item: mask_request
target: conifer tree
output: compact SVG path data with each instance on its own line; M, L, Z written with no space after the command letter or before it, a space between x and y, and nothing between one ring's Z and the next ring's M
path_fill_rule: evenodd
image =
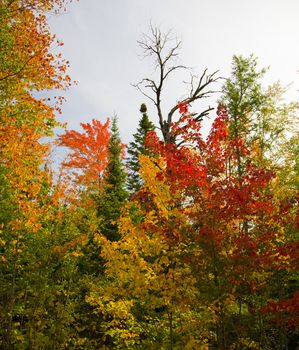
M155 128L154 124L150 121L147 112L147 106L143 103L140 108L140 111L142 114L137 131L133 136L135 141L130 142L128 149L128 154L130 155L127 159L127 165L129 172L127 181L127 185L129 192L133 193L139 190L142 184L141 176L140 178L139 173L140 166L139 159L139 154L148 155L148 151L145 145L146 134Z
M117 225L117 221L120 216L121 209L127 198L127 192L125 187L126 179L126 174L123 167L122 160L123 146L120 137L116 117L112 118L111 132L111 136L108 147L108 162L105 175L104 176L104 182L103 191L99 197L98 215L101 219L100 227L102 232L109 240L113 241L118 240L119 237Z

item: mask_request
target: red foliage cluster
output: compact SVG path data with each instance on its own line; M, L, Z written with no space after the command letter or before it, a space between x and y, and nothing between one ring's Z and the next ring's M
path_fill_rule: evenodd
M147 134L147 145L155 155L164 158L166 166L157 176L157 181L163 180L167 182L173 191L180 189L190 201L192 205L196 204L196 211L189 209L189 204L184 204L184 211L189 217L191 222L198 226L194 239L205 247L206 252L217 249L219 255L226 258L227 269L231 271L230 279L232 286L244 288L253 292L260 288L253 276L256 272L285 269L292 264L293 269L298 266L299 256L298 244L281 241L278 231L280 227L285 227L289 211L295 205L290 203L288 207L275 203L269 187L271 182L275 177L275 173L271 170L259 167L251 156L251 151L245 145L241 138L232 136L228 131L229 119L226 109L220 105L210 133L205 141L201 134L201 124L190 115L187 103L179 103L179 110L181 114L179 120L171 125L171 133L177 143L165 143L159 140L155 132ZM287 324L291 326L298 325L298 292L293 297L282 301L270 303L264 310L278 315L282 312L288 312L288 319ZM172 239L184 239L172 229ZM206 262L198 260L198 266L204 266ZM170 230L168 226L165 230L168 238Z
M296 291L292 297L287 299L276 302L268 302L267 305L262 308L262 312L269 316L271 322L281 326L287 325L288 327L293 328L297 327L299 324L299 291Z

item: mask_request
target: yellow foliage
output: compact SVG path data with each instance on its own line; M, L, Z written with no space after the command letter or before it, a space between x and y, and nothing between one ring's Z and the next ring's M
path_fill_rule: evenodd
M153 199L161 216L168 219L169 215L169 208L172 201L172 197L169 186L166 182L157 179L157 175L162 172L162 169L165 168L165 162L163 158L152 158L148 156L144 155L140 155L139 162L140 160L140 174L143 179L144 183L144 187L150 191L153 195Z

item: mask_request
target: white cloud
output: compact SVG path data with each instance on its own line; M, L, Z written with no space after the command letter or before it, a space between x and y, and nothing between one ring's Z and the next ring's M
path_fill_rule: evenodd
M256 54L262 66L271 66L268 76L268 83L279 79L286 84L294 80L291 96L298 99L299 76L297 72L299 65L299 23L298 19L299 1L293 0L188 0L183 3L181 0L83 0L72 3L67 14L51 19L52 30L66 43L63 49L64 56L71 61L71 76L80 83L67 94L67 101L64 108L64 120L69 119L69 125L74 128L82 121L90 121L93 116L104 120L115 112L119 117L120 128L125 142L129 141L137 126L140 104L146 99L129 85L150 73L149 61L140 59L137 41L141 33L147 29L150 22L159 25L166 30L172 28L183 41L182 59L185 64L193 67L200 74L206 66L212 71L220 68L221 75L229 75L232 54ZM170 82L164 98L165 104L171 106L182 94L182 83L174 80ZM150 108L152 115L154 110Z

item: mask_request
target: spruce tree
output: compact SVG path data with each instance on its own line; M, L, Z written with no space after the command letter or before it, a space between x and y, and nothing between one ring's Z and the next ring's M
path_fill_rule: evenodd
M125 187L126 179L126 174L123 167L122 160L122 146L116 117L112 118L111 135L108 148L108 163L104 177L104 181L103 190L99 197L98 215L101 219L100 226L101 231L109 240L114 241L119 239L117 224L117 220L120 218L121 209L127 198L127 192Z
M155 126L149 119L147 112L147 108L145 104L141 104L140 111L142 114L137 131L133 136L135 140L129 144L128 151L129 156L126 163L129 171L127 182L127 187L130 192L133 193L139 190L142 185L142 181L139 175L139 167L140 169L139 156L141 154L148 154L148 151L145 145L145 141L147 132L154 130Z

